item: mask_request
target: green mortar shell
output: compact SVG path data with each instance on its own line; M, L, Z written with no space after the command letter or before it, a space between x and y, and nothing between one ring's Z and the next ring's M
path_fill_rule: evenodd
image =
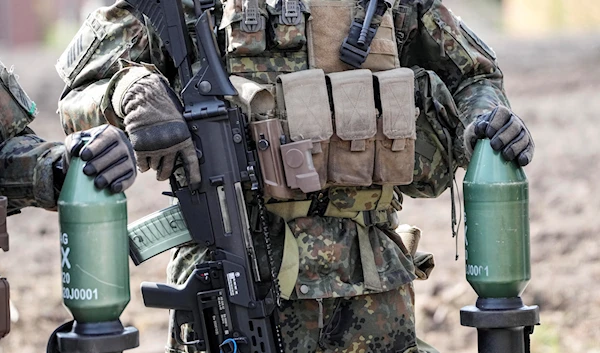
M73 157L58 202L60 229L62 280L63 284L63 301L77 322L84 323L102 322L117 320L130 300L126 198L124 193L114 194L105 189L101 191L94 186L93 178L85 175L82 171L85 164L80 158Z
M528 180L523 170L514 162L505 161L500 154L492 149L488 139L478 141L463 182L465 210L465 240L466 278L480 298L511 298L520 296L530 280L530 252L528 194Z

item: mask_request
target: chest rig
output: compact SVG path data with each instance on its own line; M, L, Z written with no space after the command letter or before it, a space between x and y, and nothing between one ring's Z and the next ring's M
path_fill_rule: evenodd
M219 28L225 36L226 66L239 95L230 99L250 117L252 136L259 152L266 196L279 200L306 200L311 193L328 190L329 195L350 195L352 199L367 200L349 208L353 211L365 211L390 207L392 186L410 184L413 178L416 111L414 97L414 75L412 70L400 67L393 15L394 4L383 0L360 1L348 0L227 0L224 4ZM373 201L374 192L385 198Z

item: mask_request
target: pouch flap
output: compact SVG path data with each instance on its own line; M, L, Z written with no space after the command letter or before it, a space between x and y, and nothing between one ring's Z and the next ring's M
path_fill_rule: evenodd
M415 257L414 255L413 261L415 268L415 273L418 280L424 280L428 279L435 266L434 258L432 253L424 252L416 252Z
M249 8L255 14L259 14L263 16L263 17L267 17L267 15L264 4L264 0L229 0L225 2L223 9L223 13L219 27L219 30L222 30L233 23L241 21L244 19L244 2L248 11Z
M229 100L242 108L251 121L258 120L262 117L265 118L274 113L275 105L275 98L269 90L267 86L259 84L251 80L239 76L231 75L230 80L238 92L237 96L228 97Z
M414 75L413 71L407 68L400 68L396 69L374 73L379 90L379 97L381 105L381 117L383 121L383 132L386 137L393 140L409 138L416 139L416 113L414 93Z
M274 15L278 15L282 13L283 6L283 2L287 0L266 0L267 7L266 7L269 14ZM308 6L303 2L305 1L297 0L290 0L297 3L298 8L301 13L310 13Z
M327 75L331 86L336 126L336 135L345 140L362 140L374 137L377 131L377 121L376 123L377 112L375 106L372 71L364 69L362 70L353 70L336 73L331 73Z
M327 141L333 134L333 129L324 72L319 69L312 69L286 74L278 76L278 90L283 96L283 101L285 108L291 141L298 141L309 139L314 142Z

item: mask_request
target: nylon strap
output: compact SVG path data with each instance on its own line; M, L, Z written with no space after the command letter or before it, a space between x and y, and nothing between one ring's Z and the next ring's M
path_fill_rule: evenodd
M307 200L305 201L296 201L286 202L267 204L265 206L268 211L282 218L286 223L294 219L307 216L312 200Z
M382 285L375 261L373 249L369 237L369 232L372 227L364 226L364 219L362 213L355 218L357 225L357 229L362 268L363 270L364 284L367 289L374 290L380 292L383 290Z
M311 201L304 201L277 203L264 205L268 211L282 218L285 224L285 232L284 247L281 266L279 270L278 277L280 289L280 294L283 299L289 299L295 287L297 281L299 270L299 252L296 240L292 232L287 223L292 220L301 217L305 217L308 213Z
M394 197L394 192L393 185L385 184L387 185L382 185L381 194L381 195L377 204L376 210L384 210L388 208L391 204Z
M348 218L356 218L360 213L360 211L343 211L336 207L333 203L329 202L327 206L326 210L324 214L325 217Z
M284 248L281 266L278 275L281 299L289 299L295 287L299 272L299 253L296 240L292 233L290 227L285 223L285 231Z

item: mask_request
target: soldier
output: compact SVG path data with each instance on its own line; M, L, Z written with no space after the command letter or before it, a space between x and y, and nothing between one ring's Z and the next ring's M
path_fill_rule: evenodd
M292 234L292 247L284 246L284 236L273 236L275 259L283 300L280 319L286 352L436 352L415 338L413 279L427 277L432 260L415 252L419 229L405 226L402 235L395 232L402 194L412 197L436 197L451 185L456 168L466 168L476 140L488 137L494 149L501 151L503 157L524 166L532 160L534 144L522 120L511 112L503 87L503 76L497 64L495 53L439 0L400 0L394 3L379 2L371 27L376 33L369 50L357 50L360 30L352 32L350 28L362 27L368 2L351 0L251 1L227 0L214 8L220 50L224 53L224 64L240 95L230 100L241 107L253 123L278 118L287 140L312 139L312 155L322 191L308 194L294 192L287 198L273 193L267 196L272 234ZM141 171L156 170L158 181L169 178L179 157L191 183L200 180L199 166L176 94L181 87L164 45L147 19L121 0L93 12L58 62L56 68L68 87L59 103L59 111L67 134L107 123L123 128L131 139ZM187 245L174 250L167 272L170 283L183 284L196 263L210 256L202 245ZM187 21L195 21L193 1L182 0ZM171 337L166 352L186 352L194 349L178 345Z
M35 135L28 125L35 117L37 111L35 103L27 96L18 83L15 75L0 62L0 195L8 196L8 214L18 213L23 207L34 206L54 211L71 155L77 155L87 162L83 172L94 177L96 188L108 188L113 192L120 192L131 186L137 173L135 158L130 142L122 131L110 125L105 125L68 135L64 144L57 142L47 142ZM81 140L85 137L90 140L84 148Z

